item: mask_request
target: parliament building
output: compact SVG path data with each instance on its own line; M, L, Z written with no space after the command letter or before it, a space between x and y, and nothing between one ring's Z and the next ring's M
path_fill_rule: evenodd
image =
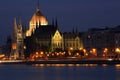
M80 34L76 31L70 32L66 32L62 33L59 29L59 27L57 23L57 19L53 20L52 24L48 24L47 18L44 16L40 10L40 8L38 4L36 11L33 15L30 21L29 22L29 29L28 29L25 31L23 31L22 26L21 22L20 24L19 22L18 27L15 19L14 24L14 35L12 43L12 51L11 53L14 58L15 56L15 59L19 58L23 58L25 56L24 55L34 53L34 52L39 51L47 51L52 52L56 50L68 50L66 51L71 50L78 50L82 48L83 48L82 39L81 41ZM25 54L23 55L23 52Z

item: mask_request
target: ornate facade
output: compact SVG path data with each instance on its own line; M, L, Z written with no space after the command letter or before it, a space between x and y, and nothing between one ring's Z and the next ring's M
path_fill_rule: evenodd
M23 35L24 35L23 32L22 25L20 21L18 25L17 26L16 20L15 18L14 23L14 30L12 42L12 48L11 52L12 50L11 54L11 58L16 59L23 59L24 57L24 43L23 38L24 40Z
M58 30L57 19L54 25L54 20L52 24L53 25L49 25L47 20L45 16L41 13L39 6L37 6L37 10L36 11L32 17L29 23L29 29L25 31L27 32L25 33L26 35L24 39L24 35L21 23L18 24L18 26L15 19L14 24L14 31L12 47L12 56L16 59L25 57L24 56L24 44L25 46L25 50L26 48L25 53L26 53L25 55L33 53L37 51L49 51L51 52L59 49L60 50L70 50L68 49L73 48L75 50L79 50L77 49L83 48L83 46L80 38L78 33L61 33L59 29Z

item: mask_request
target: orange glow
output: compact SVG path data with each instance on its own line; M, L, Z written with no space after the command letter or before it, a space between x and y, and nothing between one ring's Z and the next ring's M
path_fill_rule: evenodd
M54 56L54 53L52 53L52 56Z
M16 43L14 43L12 44L12 48L14 51L17 47L16 48Z
M105 51L108 51L107 47L106 49L105 47Z
M0 58L5 57L5 54L0 54Z
M30 24L35 24L36 26L36 22L37 23L41 25L48 25L47 19L43 16L42 15L38 15L34 14L30 22Z
M106 47L104 50L104 53L107 53L108 51L108 49Z
M59 56L59 53L57 53L57 56Z
M88 53L84 54L87 56L88 56Z
M37 55L40 53L36 52L36 56Z
M96 53L96 49L94 48L92 49L93 53Z
M49 54L47 54L47 57L49 57Z
M26 36L31 36L31 35L34 31L35 30L37 25L44 25L48 25L48 22L46 17L41 13L39 9L37 9L37 10L32 17L29 23L29 27L30 26L28 31L26 32ZM38 27L39 27L40 26L38 26Z
M71 48L70 46L70 50L73 50L72 46Z
M44 52L40 52L42 56L44 53Z
M83 50L83 48L80 48L80 50Z
M96 57L97 55L97 51L94 47L91 51L90 49L90 53L95 55Z
M120 53L120 49L118 48L117 47L115 51Z
M119 67L120 67L120 64L117 64L114 66Z
M79 56L79 53L76 53L76 56Z
M86 49L83 49L83 52L86 53L87 52Z

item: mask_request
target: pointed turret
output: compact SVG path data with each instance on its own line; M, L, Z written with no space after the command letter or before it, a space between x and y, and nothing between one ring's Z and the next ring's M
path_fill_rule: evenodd
M19 30L21 31L22 34L22 25L21 18L19 18L18 29Z
M73 27L72 33L74 34L75 32Z
M58 24L57 19L56 17L55 25L58 29Z
M16 18L14 18L14 27L13 31L14 29L13 34L13 42L16 41L17 33L17 25Z
M22 25L21 18L19 18L19 25Z
M52 24L54 27L54 17L52 20Z
M37 7L37 12L40 11L40 7L39 0L38 0Z
M14 18L14 27L18 26L17 25L16 18Z
M78 30L76 26L76 34L78 34Z

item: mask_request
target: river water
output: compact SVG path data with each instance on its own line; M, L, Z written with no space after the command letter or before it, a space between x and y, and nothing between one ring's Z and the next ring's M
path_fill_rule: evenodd
M0 80L120 80L120 65L109 65L111 66L103 65L86 65L88 64L84 65L76 64L77 65L69 64L67 65L63 64L59 65L61 64L52 64L54 65L46 64L47 65L41 64L42 65L37 64L35 65L0 65Z

